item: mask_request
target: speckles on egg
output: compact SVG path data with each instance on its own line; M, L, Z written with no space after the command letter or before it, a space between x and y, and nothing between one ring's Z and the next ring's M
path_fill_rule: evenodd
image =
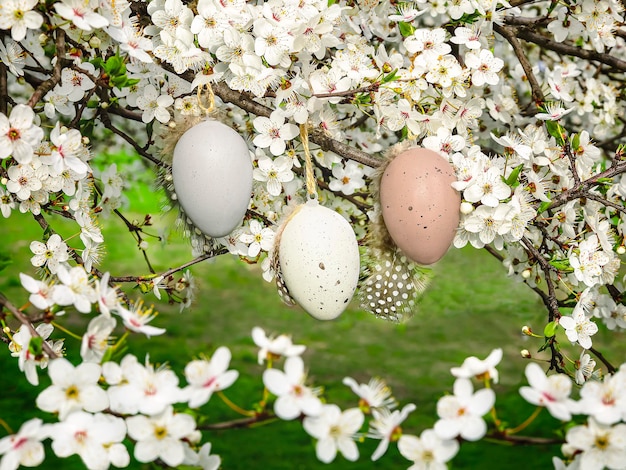
M317 319L326 320L334 319L342 313L354 294L357 285L360 268L360 261L357 241L351 226L343 217L334 211L322 206L315 200L310 200L286 223L281 236L279 247L279 257L282 277L290 295L311 315Z
M412 148L396 156L389 164L385 170L380 182L380 197L383 219L391 237L397 246L412 260L424 265L432 264L443 256L452 242L460 219L460 194L450 186L456 179L453 168L443 157L431 150L419 148Z

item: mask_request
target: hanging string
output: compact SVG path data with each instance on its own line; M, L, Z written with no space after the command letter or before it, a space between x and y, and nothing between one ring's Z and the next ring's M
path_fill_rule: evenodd
M312 160L309 147L308 129L306 124L300 124L300 137L303 145L305 156L305 165L306 187L309 199L317 199L317 194L316 181L314 173Z
M205 112L207 116L213 112L215 108L215 96L210 83L205 83L198 86L197 92L197 96L198 106ZM205 95L207 103L206 107L203 102L203 95ZM203 93L203 90L206 90L206 93Z

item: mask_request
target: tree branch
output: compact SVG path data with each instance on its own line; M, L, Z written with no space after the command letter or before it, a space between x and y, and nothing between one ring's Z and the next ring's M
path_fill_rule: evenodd
M8 111L8 93L7 72L7 68L4 63L0 62L0 113L7 115Z
M533 72L532 67L519 40L510 28L501 26L494 22L493 26L495 31L505 38L513 48L514 52L524 71L530 85L532 97L536 106L540 105L545 101L545 97L537 80Z
M30 332L32 337L40 337L39 333L36 330L33 326L29 318L13 305L4 295L0 293L0 305L2 305L9 310L9 312L25 326ZM42 348L51 359L57 358L58 356L52 349L48 343L44 340L42 343ZM22 345L22 347L28 347L28 345Z
M591 352L606 366L609 373L614 374L617 370L604 356L604 355L592 347L591 347L587 349Z
M43 97L50 90L61 81L61 71L66 60L65 57L65 31L59 27L56 31L57 36L56 41L56 49L55 53L57 60L54 66L52 74L50 78L42 83L34 92L27 104L33 108Z
M515 27L514 34L519 38L563 55L568 55L592 61L596 61L606 65L610 66L619 71L626 72L626 62L609 54L603 53L599 53L593 50L589 50L565 43L561 43L554 41L534 31L534 27Z

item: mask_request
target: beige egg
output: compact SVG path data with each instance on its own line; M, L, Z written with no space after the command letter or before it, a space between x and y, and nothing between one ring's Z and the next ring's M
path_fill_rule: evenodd
M232 232L242 221L248 207L251 196L253 179L252 175L253 171L248 147L244 139L234 130L221 122L213 120L206 120L194 126L185 132L175 146L173 158L172 173L174 188L178 200L186 215L199 230L213 238L224 236Z
M401 153L390 162L385 170L380 182L380 202L383 219L391 237L398 247L412 260L423 265L429 265L439 260L446 253L452 242L459 223L461 198L459 193L450 186L456 179L454 170L447 160L432 150L415 147Z
M346 309L356 290L360 269L360 258L357 241L352 227L339 213L318 204L317 200L310 200L300 208L285 225L279 243L279 260L282 277L289 294L306 312L318 320L330 320L336 318Z

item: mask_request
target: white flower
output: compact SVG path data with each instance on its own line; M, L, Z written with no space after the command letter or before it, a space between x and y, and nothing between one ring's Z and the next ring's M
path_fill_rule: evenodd
M15 209L15 202L12 197L10 193L6 190L0 186L0 210L4 218L10 217L11 211Z
M35 279L25 274L21 273L19 275L23 287L31 294L29 297L29 302L41 310L46 310L55 304L53 297L53 285Z
M502 176L498 168L493 166L482 172L475 178L473 178L469 185L463 192L464 199L471 203L479 202L489 207L497 207L501 201L509 197L511 193L510 187L502 181Z
M147 363L145 367L139 363L135 356L129 354L124 357L119 365L113 362L106 362L103 366L103 375L107 383L111 385L107 390L110 400L110 407L112 411L124 414L132 414L141 413L151 415L162 413L170 404L186 401L186 398L178 386L179 380L173 371L163 368L155 371L153 366Z
M57 270L57 276L61 284L55 286L53 297L56 303L62 306L73 305L79 312L88 313L91 311L91 305L95 300L95 292L90 284L88 275L82 266L75 266L68 270L62 265L58 265Z
M9 344L9 348L12 357L18 357L18 366L20 371L24 372L27 379L32 385L38 385L39 383L36 367L38 365L43 369L47 367L49 358L47 353L44 351L39 355L31 350L30 342L33 337L29 328L23 326L13 335L12 340ZM44 341L48 339L55 328L51 325L46 323L42 323L36 327L35 331ZM61 355L63 347L63 340L58 341L45 341L57 355Z
M529 383L530 387L525 386L520 388L520 393L525 400L532 404L546 407L552 416L563 421L569 421L574 410L575 403L569 398L572 386L572 382L570 378L564 374L555 374L547 376L539 365L535 363L529 363L526 368L525 374Z
M487 49L481 49L479 53L471 51L465 54L465 64L472 70L472 84L479 87L484 85L485 83L489 85L496 85L499 81L499 77L497 73L503 68L504 63L502 59L493 56L493 53Z
M94 12L90 7L88 1L80 0L63 0L59 3L55 3L54 7L58 14L62 17L73 22L73 24L78 28L87 31L103 28L109 24L108 20L102 16Z
M52 441L52 449L57 456L63 458L75 454L79 455L88 469L93 470L107 469L111 464L116 467L125 467L131 462L127 449L122 443L126 436L126 425L123 419L108 414L98 413L94 415L81 411L73 411L65 420L53 425L50 434Z
M568 338L572 342L578 342L579 345L585 349L589 349L592 345L591 336L597 333L598 329L597 325L587 317L582 307L578 303L573 311L571 316L562 316L559 320L559 324L563 327Z
M52 274L56 273L60 262L63 263L69 259L68 247L58 234L52 234L45 244L41 242L35 241L31 242L30 249L35 255L30 259L32 265L36 267L45 266L49 269Z
M269 148L271 153L276 157L284 153L286 148L286 141L293 140L299 133L299 129L295 124L285 123L285 116L282 111L277 110L272 112L269 118L262 116L256 117L253 122L254 128L260 134L255 137L253 143L260 148Z
M574 107L567 109L563 108L559 103L548 103L545 107L546 109L544 113L536 113L535 118L545 121L557 121L574 110Z
M265 156L258 159L258 168L255 168L253 172L254 179L258 181L267 182L267 190L270 195L277 196L281 193L283 188L282 183L289 182L294 179L294 175L291 169L293 165L293 160L286 156L279 157L274 160Z
M21 104L14 106L8 119L4 114L0 113L0 160L12 156L19 163L26 164L31 161L34 153L34 149L41 141L44 135L43 130L38 126L34 125L35 114L31 107ZM11 192L17 192L10 189ZM27 199L28 197L20 199Z
M57 123L50 135L50 140L53 145L51 155L42 158L42 162L51 166L58 175L67 170L71 170L80 175L90 172L90 168L80 157L84 151L82 143L82 136L78 130L61 128L60 123Z
M155 118L162 123L167 123L171 117L167 107L171 106L174 102L173 97L168 94L161 94L151 83L144 88L143 96L137 96L137 107L143 110L142 121L145 123L151 122Z
M296 418L302 414L309 416L317 416L321 412L322 406L321 402L317 396L318 391L310 388L304 384L306 380L306 374L304 370L304 363L300 356L293 356L287 358L284 365L284 372L276 369L265 369L263 376L263 382L266 388L272 393L277 396L274 406L274 410L277 416L284 420L291 420Z
M481 439L487 431L486 423L482 418L493 406L495 402L495 393L490 389L485 388L474 393L470 379L458 378L453 385L454 395L446 395L437 402L437 412L440 418L435 424L434 429L438 436L444 439L452 439L458 436L466 440L473 441Z
M580 469L589 470L600 470L604 468L615 469L621 469L625 467L626 457L626 424L621 423L612 427L604 424L598 423L591 416L588 421L587 425L576 426L569 429L566 435L567 444L574 450L582 452L579 457Z
M132 304L130 310L120 305L119 305L115 312L122 318L124 326L133 332L145 334L147 337L160 335L166 332L166 329L156 327L147 324L155 318L157 314L153 309L153 307L145 308L142 301L135 302L137 303Z
M27 421L22 425L17 433L3 437L0 441L0 455L4 455L0 460L0 469L5 470L16 470L20 465L28 467L38 467L43 461L45 457L44 447L41 441L48 437L49 427L38 418L34 418Z
M329 188L333 191L338 191L344 194L349 195L353 194L356 190L365 186L364 178L364 171L361 165L354 161L350 160L344 164L346 165L340 164L334 165L332 170L333 178L330 179Z
M95 291L99 307L100 313L107 315L120 308L119 295L117 288L109 286L110 273L107 272L103 274L101 279L96 280L95 285Z
M152 58L148 52L153 49L153 45L152 40L144 36L141 30L138 29L136 25L131 23L120 28L111 28L107 29L107 33L119 44L120 50L127 52L130 57L133 57L145 63L151 63L153 62Z
M183 391L189 398L189 406L192 408L197 408L208 402L213 392L223 390L231 386L239 376L238 371L232 370L227 370L232 356L230 350L226 347L220 347L214 353L210 361L204 360L195 360L188 363L185 368L185 376L189 384Z
M9 167L7 172L10 180L6 183L6 187L10 192L15 194L21 201L27 200L31 197L31 193L38 191L42 188L42 182L40 177L30 165L26 164L22 164Z
M249 228L251 233L244 233L240 235L239 240L248 245L248 256L254 258L259 255L261 250L267 251L272 250L275 233L271 228L263 226L260 222L253 218L250 222Z
M368 437L381 440L371 457L372 461L378 460L387 451L389 443L393 440L398 440L401 435L401 430L400 425L416 407L413 403L405 405L401 410L394 410L393 412L386 408L372 408L372 415L373 419L369 422L370 427Z
M170 467L176 467L182 464L185 457L185 442L182 440L195 431L195 422L192 416L184 413L174 413L172 407L168 406L161 414L150 417L140 415L127 418L128 433L129 437L137 441L135 445L134 456L140 462L145 463L160 459Z
M379 408L385 408L392 409L397 406L397 401L393 398L391 390L383 380L378 378L371 378L368 384L360 384L350 377L343 378L343 384L349 387L360 399L359 406L365 413L370 413L372 409Z
M1 39L0 42L0 62L4 63L11 73L19 77L24 75L23 68L25 64L24 62L26 55L21 46L16 42L10 38L6 38L6 46Z
M578 253L573 251L569 258L571 267L574 268L574 276L580 281L584 282L587 286L592 287L598 283L602 274L602 267L609 263L610 258L605 252L600 250L598 236L593 234L579 244Z
M593 360L589 354L588 355L584 349L580 355L579 359L575 363L575 379L577 384L582 385L588 379L593 375L596 364L595 360Z
M333 404L329 404L323 406L320 414L316 417L305 417L303 424L305 431L318 440L316 444L316 455L319 460L325 463L329 463L334 460L338 450L348 461L356 461L359 456L358 449L354 440L355 434L361 427L364 421L364 416L361 410L357 408L348 409L342 412L338 406Z
M431 428L423 431L419 438L412 435L403 435L399 438L398 445L398 449L402 456L415 463L409 468L413 470L444 470L448 468L445 464L457 454L459 449L459 443L455 440L447 440L441 439Z
M11 29L11 36L14 41L22 41L26 36L27 29L39 29L43 22L43 17L37 12L32 10L38 5L38 0L3 0L0 10L0 29Z
M268 337L263 329L259 327L254 327L252 331L252 338L255 344L260 348L258 354L258 362L261 366L265 360L272 358L279 358L282 356L288 357L295 356L300 356L305 350L307 346L293 344L291 339L289 336L282 334L275 337Z
M583 386L580 392L579 411L592 417L600 423L610 425L618 422L626 416L626 382L623 371L618 372L620 373L605 376L603 381L586 381Z
M460 367L455 367L451 368L451 374L458 378L468 378L477 377L481 378L485 375L496 383L498 383L499 376L497 371L495 368L500 362L503 355L503 351L500 347L491 351L491 353L483 361L474 356L467 357Z
M109 339L112 332L116 325L116 319L105 314L102 314L92 319L89 323L86 331L82 338L80 354L84 362L92 362L99 363L109 345Z
M73 411L83 409L90 412L97 412L106 409L109 405L109 400L107 394L98 384L101 373L101 368L99 364L91 363L83 363L75 367L66 358L58 358L50 362L48 373L53 383L38 395L36 401L37 407L44 411L59 413L59 419L63 420Z

